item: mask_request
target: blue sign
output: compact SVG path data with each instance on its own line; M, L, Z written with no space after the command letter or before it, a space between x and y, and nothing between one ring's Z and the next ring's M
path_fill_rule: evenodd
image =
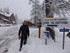
M69 29L68 29L62 28L64 29L59 29L60 32L69 32Z
M64 29L59 29L60 32L63 32L63 44L62 48L64 49L65 41L65 32L69 32L69 29L68 29L62 28Z
M44 33L49 39L49 32L44 32Z

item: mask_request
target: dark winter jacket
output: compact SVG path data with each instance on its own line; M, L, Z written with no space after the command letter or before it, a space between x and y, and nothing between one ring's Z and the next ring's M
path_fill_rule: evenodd
M20 35L24 37L30 36L29 35L29 27L25 25L22 25L19 30L18 36L19 35L20 37Z

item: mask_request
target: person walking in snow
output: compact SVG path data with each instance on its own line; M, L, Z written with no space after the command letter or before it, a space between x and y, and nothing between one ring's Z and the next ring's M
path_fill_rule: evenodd
M23 44L25 45L27 41L27 37L29 37L29 29L27 21L24 21L22 24L22 25L19 30L18 37L21 41L20 42L20 48L19 50L20 52Z

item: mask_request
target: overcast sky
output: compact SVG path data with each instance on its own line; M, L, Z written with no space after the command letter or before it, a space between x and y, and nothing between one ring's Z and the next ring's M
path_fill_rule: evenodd
M29 0L0 0L0 8L2 8L2 9L7 7L8 9L9 7L10 11L17 14L19 19L29 19L31 17L30 14L31 9L31 5L29 5ZM41 2L43 1L41 0L40 0Z

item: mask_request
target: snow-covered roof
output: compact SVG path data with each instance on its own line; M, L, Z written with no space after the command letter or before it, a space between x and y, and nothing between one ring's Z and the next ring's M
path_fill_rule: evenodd
M3 20L8 21L10 20L3 18L2 17Z
M0 12L0 14L4 15L8 17L9 17L13 14L12 13L8 13L10 14Z

